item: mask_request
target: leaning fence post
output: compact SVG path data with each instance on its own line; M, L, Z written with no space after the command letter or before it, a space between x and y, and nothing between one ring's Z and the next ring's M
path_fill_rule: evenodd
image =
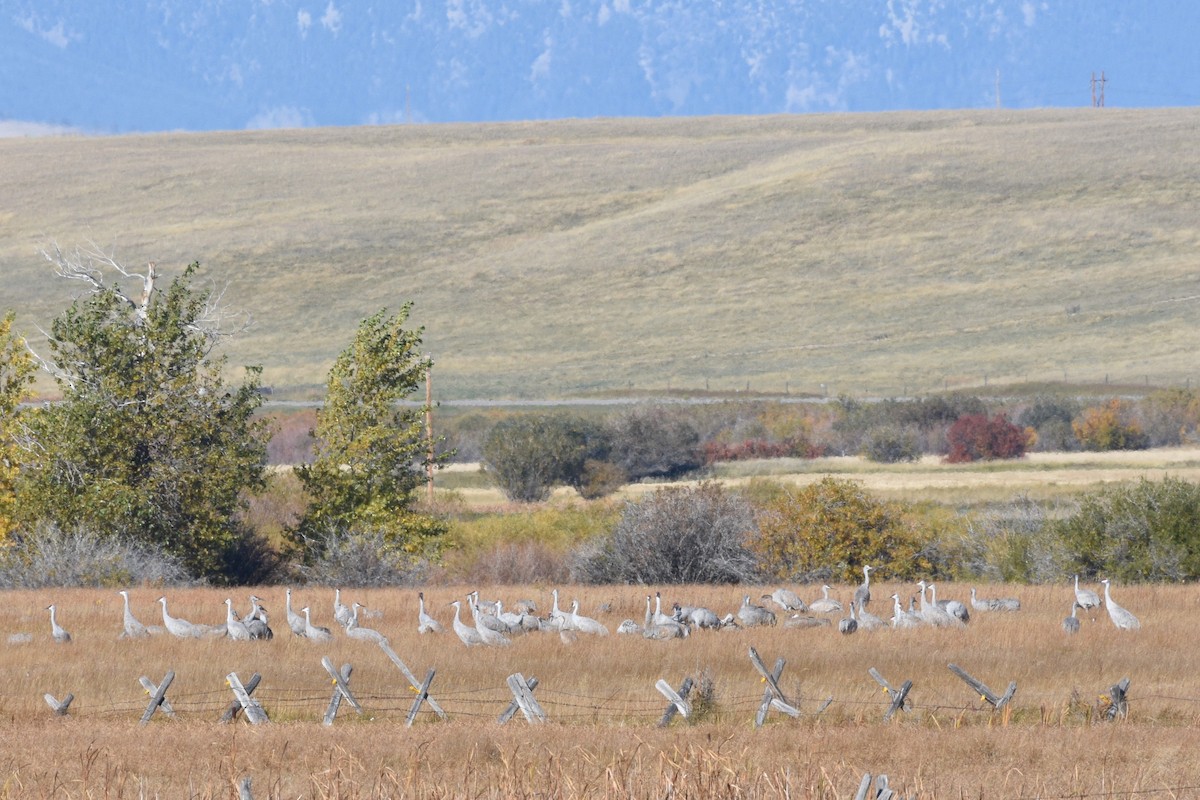
M252 690L243 685L234 671L227 675L226 680L233 692L237 701L246 714L247 719L253 724L257 724L270 721L261 704L249 695ZM252 679L251 683L256 687L258 682ZM260 678L257 672L252 678Z
M873 666L867 672L882 686L884 691L889 695L890 701L889 709L884 713L884 720L888 721L898 710L905 710L906 699L913 684L912 680L907 680L899 689L895 689Z
M243 709L241 702L236 698L230 702L219 721L222 723L227 723L232 722ZM244 689L247 695L252 695L261 680L261 675L257 672L252 675L250 680L245 684Z
M544 711L533 696L528 683L520 673L514 673L507 678L506 682L513 694L515 700L523 714L529 722L545 722L547 717Z
M406 726L411 727L422 703L429 699L429 687L435 675L435 670L431 668L428 672L425 679L417 690L417 695L409 712L406 721Z
M979 693L981 699L992 705L994 710L999 710L1009 703L1014 695L1017 688L1017 681L1012 681L1003 696L997 696L990 688L958 666L952 663L947 666L948 668Z
M1104 714L1104 718L1109 721L1113 720L1119 715L1123 720L1127 715L1127 694L1130 684L1130 679L1126 677L1109 688L1107 697L1109 705Z
M156 686L148 677L144 676L139 678L140 683L152 697L140 721L142 725L148 723L154 712L161 707L164 713L171 717L175 716L173 708L165 696L167 690L176 675L172 670L167 672L160 684Z
M343 697L350 702L360 715L364 712L351 693L348 684L352 669L351 665L347 664L343 665L340 673L334 670L328 657L322 657L322 664L333 678L334 688L322 724L326 726L331 726L338 711Z
M667 727L677 712L687 719L691 714L691 705L687 699L693 686L693 679L689 676L683 681L677 693L664 679L659 679L654 686L668 699L669 703L663 715L658 724L659 727Z
M801 712L787 702L786 698L778 685L778 680L786 663L782 657L778 658L772 671L768 672L758 653L754 647L749 647L749 656L752 664L762 677L763 681L767 684L767 688L764 692L763 699L755 719L755 727L760 727L764 724L768 710L772 707L795 718L799 717Z
M414 674L387 642L381 641L377 643L381 649L401 672L405 677L414 691L420 692L421 682L417 681ZM444 721L448 718L446 713L434 698L426 693L425 701L436 714Z
M66 716L68 712L68 708L74 698L73 694L69 693L60 701L51 694L46 692L44 699L56 715L61 716Z
M513 717L520 707L515 696L507 708L498 718L498 722L501 726L506 723ZM536 677L530 677L526 682L526 686L530 693L536 688L539 682Z

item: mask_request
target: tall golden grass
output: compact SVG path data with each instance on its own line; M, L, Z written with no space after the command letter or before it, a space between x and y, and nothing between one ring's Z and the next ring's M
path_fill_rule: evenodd
M1073 599L1070 587L979 586L981 595L1018 595L1024 607L1016 614L977 614L967 629L884 630L841 636L834 627L703 632L667 643L615 635L564 642L555 634L532 634L503 649L465 648L449 630L450 602L472 587L437 587L426 592L429 607L448 629L441 636L416 634L416 590L355 590L345 595L383 613L367 622L383 632L417 675L437 669L431 692L451 717L443 723L425 709L411 729L403 725L414 692L377 647L341 636L325 646L291 636L283 619L283 589L258 588L273 613L274 641L183 640L162 636L140 641L120 640L120 596L90 589L6 592L0 632L33 634L33 641L0 648L4 687L0 700L0 797L232 797L241 775L253 777L256 797L849 797L864 772L889 773L896 788L925 797L1053 797L1135 792L1188 796L1200 791L1200 704L1194 669L1200 649L1200 591L1190 586L1116 586L1117 601L1142 617L1140 632L1118 632L1102 615L1069 638L1059 626ZM647 591L641 587L564 587L563 594L614 629L626 617L641 619ZM660 677L677 686L688 675L713 680L713 705L702 718L655 727L667 703L653 686ZM747 655L753 645L767 663L787 658L780 686L805 714L797 721L773 712L762 730L752 724L764 688ZM255 670L264 676L257 694L273 721L264 727L216 722L232 697L224 678L233 671L245 681ZM502 728L494 721L511 699L504 679L515 671L540 679L537 695L551 721L535 726L518 717ZM345 705L331 728L319 724L332 688L320 657L354 665L351 686L367 712L361 718ZM222 622L226 591L200 588L170 591L171 613L199 622ZM724 614L761 587L663 587L665 599L705 604ZM169 669L177 676L167 695L178 715L137 724L148 700L137 679L144 674L157 683ZM946 668L953 661L1000 692L1014 679L1018 691L1008 711L996 713ZM874 666L895 685L912 679L911 709L885 724L886 698L866 672ZM1127 719L1101 722L1105 690L1124 676L1132 681ZM479 587L484 596L549 604L549 586ZM320 624L332 625L330 590L305 588L294 599L312 607ZM146 623L159 621L156 589L133 590L134 611ZM75 640L66 646L52 643L46 607L52 601ZM883 617L893 590L907 597L915 587L878 582L871 607ZM54 717L41 697L76 695L67 718ZM968 585L944 585L938 595L966 599ZM841 586L833 594L847 600L853 587Z

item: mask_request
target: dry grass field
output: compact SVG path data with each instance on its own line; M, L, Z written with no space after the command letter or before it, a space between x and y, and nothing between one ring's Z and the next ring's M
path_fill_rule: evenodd
M253 314L255 328L229 345L233 364L262 364L266 383L291 396L312 396L362 317L411 299L435 361L438 398L539 398L684 389L891 396L1039 381L1182 385L1194 376L1195 325L1200 151L1194 145L1198 109L1075 109L552 122L138 136L0 140L6 202L0 210L0 309L16 308L20 326L35 339L79 288L55 280L37 250L52 240L67 248L93 241L133 266L153 259L167 273L197 259L220 285L230 281L227 304Z
M63 590L6 593L0 615L0 633L32 633L31 643L0 645L4 682L0 705L0 797L235 797L238 779L251 775L256 798L329 797L536 797L851 798L864 772L889 774L896 789L925 798L1191 797L1200 792L1200 698L1196 693L1195 666L1200 655L1200 590L1192 586L1118 586L1113 594L1143 620L1140 632L1118 632L1103 616L1070 638L1060 628L1074 595L1067 587L979 586L983 596L1016 595L1023 603L1016 614L977 614L966 629L879 630L842 637L834 627L701 632L684 641L660 642L615 635L564 642L555 634L531 634L502 649L466 648L451 634L416 634L416 591L376 590L346 593L383 614L371 620L418 676L437 670L431 692L450 715L446 722L424 709L411 729L403 723L414 693L377 647L340 636L327 646L292 637L283 620L283 588L261 587L277 634L272 641L120 640L121 598L113 591ZM562 592L613 629L626 617L641 619L644 587L570 587ZM686 675L713 680L713 703L701 718L655 727L667 703L653 685L661 677L677 687ZM796 720L772 711L763 729L752 724L764 687L747 657L753 646L768 663L787 658L780 687L804 714ZM255 670L264 675L257 693L273 721L263 726L216 721L232 697L224 677L234 671L245 681ZM517 671L540 680L536 694L550 718L547 724L495 721L510 699L504 678ZM331 728L319 723L332 689L320 657L354 665L350 685L366 710L360 718L345 704ZM214 589L171 590L172 614L212 624L223 620L225 591ZM735 587L664 587L665 599L708 604L720 613L736 609L743 590ZM138 723L148 698L137 679L145 674L157 683L169 669L178 675L167 694L178 716ZM946 667L955 662L1001 693L1012 679L1019 687L1008 711L996 713ZM873 666L895 685L912 679L911 709L885 723L886 698L866 671ZM1105 689L1125 676L1131 680L1127 719L1102 722ZM526 597L548 607L550 586L481 587L483 594L511 602ZM331 591L301 588L296 601L313 606L320 624L331 624ZM427 591L430 609L449 627L449 602L473 586ZM156 588L133 589L134 612L146 623L157 621ZM63 646L51 642L46 606L53 601L74 641ZM882 616L892 590L907 597L915 587L875 582L872 609ZM66 718L53 716L41 696L76 695ZM970 586L944 585L938 595L966 599ZM838 586L833 594L847 600L852 587ZM817 594L813 587L797 587L808 600Z

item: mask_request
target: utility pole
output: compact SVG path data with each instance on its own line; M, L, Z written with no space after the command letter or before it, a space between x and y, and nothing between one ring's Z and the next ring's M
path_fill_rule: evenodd
M1091 75L1091 91L1092 107L1105 107L1105 85L1107 81L1106 76L1103 70L1098 81L1094 72ZM1097 84L1099 88L1099 92L1097 95Z

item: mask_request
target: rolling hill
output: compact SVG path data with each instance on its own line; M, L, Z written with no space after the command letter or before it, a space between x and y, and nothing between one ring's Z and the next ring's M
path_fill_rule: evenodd
M32 342L80 288L55 278L38 250L55 241L66 250L91 242L132 266L153 259L168 275L194 259L225 290L226 305L253 314L254 327L227 348L233 363L262 364L265 382L283 395L312 396L361 317L410 300L436 363L435 384L440 398L556 398L645 391L690 390L885 395L1051 380L1186 384L1196 369L1200 158L1194 143L1200 109L1079 109L565 121L0 140L4 201L0 206L0 309L12 307Z

